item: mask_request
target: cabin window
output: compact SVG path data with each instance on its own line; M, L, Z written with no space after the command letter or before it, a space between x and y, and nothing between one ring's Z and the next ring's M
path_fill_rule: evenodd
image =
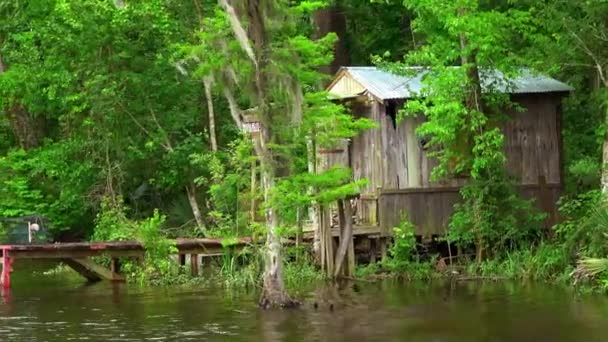
M387 101L385 108L386 115L390 117L391 122L394 129L396 129L397 119L397 112L398 114L397 103L394 101Z

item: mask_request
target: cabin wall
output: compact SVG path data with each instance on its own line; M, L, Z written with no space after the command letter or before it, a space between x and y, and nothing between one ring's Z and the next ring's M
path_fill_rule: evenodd
M370 181L365 193L374 192L379 188L389 189L430 188L463 186L467 179L458 178L438 181L431 181L431 172L438 162L428 156L415 133L416 128L423 122L423 117L408 117L395 123L390 115L386 114L386 106L375 101L368 104L359 103L352 109L356 116L370 118L378 124L377 128L367 130L352 140L350 151L353 170L356 179L366 178ZM561 159L558 108L561 99L556 96L533 94L522 96L518 96L514 99L525 111L512 110L508 112L511 118L501 126L505 135L505 151L507 158L507 170L522 185L539 184L539 180L542 176L547 184L562 184Z
M363 117L373 120L379 126L362 132L357 136L352 138L350 146L350 151L351 167L353 171L354 180L365 179L369 182L362 192L368 194L377 192L378 188L382 187L384 183L383 178L383 162L384 156L382 149L381 131L383 124L383 115L380 111L381 105L377 102L374 101L366 103L358 102L353 103L351 108L354 115L359 118Z
M460 200L458 189L466 183L466 179L458 178L435 182L431 181L431 173L437 162L427 155L415 133L416 128L422 123L423 117L409 117L397 122L387 114L387 106L376 101L365 103L358 102L352 106L352 112L358 117L366 117L375 121L379 126L364 132L352 139L349 150L351 167L355 179L367 179L369 183L362 192L365 196L356 209L364 224L379 223L384 234L390 235L390 230L399 223L405 213L416 226L420 235L443 234L456 203ZM546 94L516 95L513 99L523 107L524 111L511 110L509 114L511 118L501 126L505 135L505 152L508 160L507 165L508 172L518 180L521 195L525 198L535 198L539 208L549 214L548 224L557 223L556 203L561 193L562 181L560 116L557 110L562 97Z
M386 113L388 107L376 101L372 101L368 103L357 103L352 105L352 111L356 117L365 117L371 119L377 123L377 127L363 132L352 139L350 150L352 167L355 179L367 179L369 183L362 193L374 193L381 189L401 189L447 187L462 186L466 180L460 179L453 179L438 181L431 181L431 172L437 164L436 160L428 157L427 152L423 148L414 130L423 122L423 117L408 117L398 121Z
M547 184L562 184L561 143L560 119L558 109L561 101L560 97L547 94L530 94L517 96L513 100L520 104L525 110L521 112L512 109L509 114L513 119L503 124L503 130L505 137L505 151L507 158L507 171L518 180L521 185L538 184L542 176Z
M382 189L436 188L460 186L464 185L464 180L455 178L438 181L433 181L431 177L432 171L438 164L436 158L429 158L428 153L424 149L416 133L416 129L424 120L423 116L413 117L407 117L400 120L394 120L391 115L387 115L387 106L380 104L380 110L382 121L381 131L382 153L384 162ZM399 103L398 108L403 106Z
M440 187L442 188L387 190L382 192L378 197L378 221L382 237L392 235L392 228L398 226L403 218L407 215L408 220L415 225L417 235L425 236L442 235L446 232L450 218L454 211L454 205L461 201L458 187ZM548 215L545 224L545 228L549 228L560 221L556 203L561 195L561 186L553 185L520 185L517 190L523 199L535 199L535 204L538 210L544 212Z
M331 92L333 95L340 96L351 96L362 93L365 89L361 84L350 77L340 77L336 82L333 86L332 84Z

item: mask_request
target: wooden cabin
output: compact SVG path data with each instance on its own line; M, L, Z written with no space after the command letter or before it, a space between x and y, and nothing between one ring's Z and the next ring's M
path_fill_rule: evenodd
M397 226L405 215L417 226L417 235L428 237L444 234L455 204L460 200L459 189L467 180L463 178L454 178L437 182L431 180L431 172L438 162L428 157L424 144L416 134L416 129L425 118L421 116L396 120L397 113L407 100L421 93L423 72L422 68L411 76L400 76L372 67L342 67L327 90L351 109L353 115L374 120L379 127L364 132L347 142L342 149L320 151L320 169L337 164L344 164L352 168L355 179L368 179L368 185L363 189L355 204L355 234L377 233L381 236L390 236L393 227ZM523 111L512 110L508 112L512 119L504 123L502 127L505 137L505 152L508 159L508 171L518 182L522 196L535 199L539 208L548 214L547 225L553 224L557 220L556 204L563 187L561 119L561 101L573 89L558 80L524 71L521 75L505 82L501 91L510 93L512 100L520 105ZM487 84L500 85L496 80L504 80L502 73L494 72L489 76L482 75L482 88L487 89Z

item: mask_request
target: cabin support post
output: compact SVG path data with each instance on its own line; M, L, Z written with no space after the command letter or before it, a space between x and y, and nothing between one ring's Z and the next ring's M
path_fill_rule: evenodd
M120 272L120 263L118 258L112 258L111 261L111 272L115 274L119 274Z
M547 182L545 176L539 174L538 179L538 192L537 196L542 211L547 214L547 218L545 219L544 226L546 234L550 235L552 231L552 224L556 222L556 218L554 217L554 213L552 209L554 205L551 194L547 186Z
M377 239L373 238L370 238L369 241L369 260L371 264L376 263L377 251L377 246L376 248L377 243Z
M64 261L63 262L85 278L90 282L96 282L101 280L120 281L125 281L124 277L115 272L116 266L113 260L111 263L111 269L108 269L102 266L96 264L87 258L64 258L60 260Z
M319 211L319 219L318 226L314 229L318 230L319 242L319 248L317 261L321 267L322 272L325 272L327 267L325 262L326 258L325 238L323 226L324 222L324 206L320 206Z
M11 276L13 260L9 255L8 249L2 249L2 272L0 276L0 284L2 288L6 290L10 289L11 283Z
M387 239L386 237L383 237L379 238L381 254L381 259L383 262L386 261L388 253L387 246Z
M353 277L355 273L356 263L356 259L354 247L354 237L351 232L350 240L347 255L346 266L348 266L346 269L345 275L348 277Z
M330 211L328 206L321 206L320 211L321 217L320 221L321 253L321 266L328 276L333 276L334 264L334 252L333 239L331 229L331 218Z
M184 254L179 254L179 265L181 266L185 266L186 264L186 255Z
M193 277L194 277L198 276L199 270L199 255L197 254L191 254L190 258L191 260L191 273Z
M341 230L339 246L335 261L334 273L333 276L336 277L343 271L345 276L351 276L354 272L354 266L355 262L354 253L353 228L352 215L352 207L349 199L338 200L339 221Z

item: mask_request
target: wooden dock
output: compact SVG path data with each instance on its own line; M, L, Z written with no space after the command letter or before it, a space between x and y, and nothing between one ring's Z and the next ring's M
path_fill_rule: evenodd
M23 259L51 259L60 260L91 281L106 279L116 281L124 280L119 269L118 258L145 258L145 247L139 241L114 241L112 242L89 242L17 245L0 245L0 252L2 252L2 272L0 276L0 285L6 289L10 288L10 276L16 260ZM180 264L185 265L186 255L190 255L192 272L195 276L198 272L198 261L200 257L220 255L228 248L240 250L244 247L253 244L252 238L240 238L235 240L231 239L229 244L225 247L223 239L202 238L200 239L175 239L175 245L179 258ZM110 269L96 264L88 258L97 256L107 256L112 260Z

